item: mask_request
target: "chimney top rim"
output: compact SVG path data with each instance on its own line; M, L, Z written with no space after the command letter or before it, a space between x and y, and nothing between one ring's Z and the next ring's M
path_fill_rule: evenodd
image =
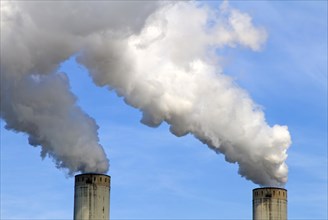
M279 187L257 187L259 188L254 188L253 191L264 189L264 190L267 189L273 189L287 191L287 189Z
M90 172L88 173L84 173L75 175L75 177L86 176L105 176L110 178L111 176L105 174L97 173Z

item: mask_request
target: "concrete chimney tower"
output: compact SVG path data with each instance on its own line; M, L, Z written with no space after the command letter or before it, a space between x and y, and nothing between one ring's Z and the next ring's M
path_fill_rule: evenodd
M262 188L257 188L253 190L253 220L287 220L287 190L282 188L269 187L266 187Z
M74 207L74 220L109 220L109 214L110 198L109 200L110 192L110 176L101 174L91 173L75 175Z

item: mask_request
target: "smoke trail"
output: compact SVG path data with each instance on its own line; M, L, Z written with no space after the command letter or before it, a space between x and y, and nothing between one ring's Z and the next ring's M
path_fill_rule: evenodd
M231 8L225 2L221 7L220 14L216 14L206 7L198 7L192 3L179 3L161 8L148 19L140 34L136 34L124 39L115 39L105 36L97 36L89 41L78 61L88 68L96 84L100 86L107 86L116 90L119 95L124 97L127 103L143 111L142 123L155 127L164 121L170 124L170 131L179 137L190 133L217 152L225 154L225 159L229 162L239 164L239 173L246 178L260 185L283 185L287 180L286 151L291 142L287 127L276 125L272 127L267 125L263 113L250 98L247 93L234 84L230 78L222 74L221 68L215 61L215 49L219 49L225 46L234 47L240 45L258 51L266 39L265 31L252 25L250 16Z
M79 171L84 172L94 171L99 172L108 172L108 160L102 148L98 143L97 131L98 127L93 119L86 115L76 104L76 99L69 89L69 82L65 74L54 74L59 64L77 50L78 42L74 43L73 37L66 33L57 36L52 30L47 31L39 27L28 13L19 5L12 2L1 2L1 110L1 116L6 122L6 128L19 132L24 132L28 134L29 143L34 146L42 145L41 157L51 156L58 168L68 168L68 173L72 174Z
M15 51L14 55L9 54L4 62L4 69L6 85L1 87L1 98L4 106L1 110L2 117L6 120L8 128L29 133L32 144L42 145L44 154L49 154L56 159L58 165L69 168L74 172L78 170L87 171L94 169L106 170L104 165L106 160L101 146L97 145L96 124L76 106L74 96L70 93L65 75L52 73L58 64L74 53L79 52L78 61L88 69L96 85L114 89L128 104L143 111L142 123L155 128L164 121L170 124L170 131L179 137L190 133L218 153L224 154L226 161L239 164L239 174L259 185L283 186L287 180L286 152L291 142L287 127L276 125L271 127L266 123L263 112L251 99L246 92L233 83L232 79L224 75L221 67L217 61L216 51L224 47L233 47L242 46L257 51L266 40L266 34L264 30L253 25L251 16L231 8L225 1L218 11L190 2L179 2L162 4L160 8L152 13L159 4L151 3L146 10L137 3L137 10L114 3L105 3L92 9L80 3L75 12L66 9L70 3L54 4L61 13L60 16L41 10L31 3L21 3L18 8L27 11L29 19L23 19L26 29L21 30L20 21L13 22L9 18L10 27L17 26L0 45L14 40L16 45L6 49ZM81 145L88 149L100 149L101 153L95 155L91 166L88 158L84 158L72 165L71 162ZM57 129L65 127L67 123L72 124L69 130L73 132L63 143L57 141L65 131L57 133ZM77 143L74 129L89 137ZM45 123L42 118L32 117L40 112L50 117ZM44 42L36 53L34 39ZM15 99L7 96L17 89L21 91ZM29 59L23 61L15 56L18 51ZM52 111L56 112L56 122L65 118L66 122L54 123ZM126 12L127 18L122 20L117 11ZM89 16L95 9L100 19ZM46 92L32 91L41 86ZM21 34L12 39L14 30ZM140 19L136 23L132 22L136 16ZM109 13L103 13L109 8L113 14ZM12 48L23 45L25 48ZM31 105L31 110L24 108ZM76 14L83 16L77 19ZM57 103L54 108L51 103ZM42 73L49 73L45 77ZM15 107L22 105L22 109Z
M70 91L68 79L65 74L56 72L60 63L79 51L82 47L87 36L93 33L106 30L115 31L121 34L131 32L136 32L141 28L146 17L158 4L152 3L146 5L139 3L126 4L117 2L108 3L102 2L90 5L85 2L76 3L72 2L26 1L1 1L1 117L5 120L7 129L28 134L29 143L34 146L42 146L41 157L51 156L58 168L66 168L70 175L76 172L97 172L104 173L108 171L109 163L103 148L99 143L97 131L98 127L95 121L82 111L76 104L76 98ZM124 19L118 20L122 14ZM138 15L140 19L134 19ZM93 16L97 12L97 17Z

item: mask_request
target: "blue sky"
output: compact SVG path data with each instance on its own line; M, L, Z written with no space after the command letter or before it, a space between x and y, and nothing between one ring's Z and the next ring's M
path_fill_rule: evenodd
M190 135L178 138L169 132L168 125L164 123L156 129L140 124L141 112L127 105L112 91L94 86L85 69L77 65L73 56L61 65L60 71L67 73L73 93L78 97L78 103L84 111L94 118L99 126L99 139L110 161L110 170L108 174L112 176L110 219L252 219L252 189L258 186L237 175L238 166L225 162L224 157L215 153L203 144ZM257 104L263 107L267 121L271 125L277 124L288 125L292 138L292 145L288 151L289 180L286 186L288 193L288 219L327 219L327 75L327 1L231 1L230 5L251 15L254 23L264 27L269 35L263 49L259 53L241 48L233 48L216 51L225 57L224 73L234 78L236 83L246 90ZM50 158L40 159L40 148L28 146L27 135L14 133L4 129L5 123L2 119L1 124L1 219L73 219L73 178L67 177L63 171L56 169ZM205 3L217 8L221 2L212 1Z

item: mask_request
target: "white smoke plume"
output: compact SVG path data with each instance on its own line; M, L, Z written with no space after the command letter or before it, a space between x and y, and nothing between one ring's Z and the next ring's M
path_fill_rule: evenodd
M60 63L81 50L86 39L94 33L100 34L105 30L126 33L139 31L146 17L157 7L157 3L150 3L146 5L140 3L123 4L118 2L90 4L86 2L26 1L1 1L1 117L6 121L6 128L18 132L25 132L29 137L29 143L34 146L42 146L41 157L50 156L59 168L67 168L68 174L72 175L77 172L97 172L104 173L108 171L109 165L105 152L99 143L97 131L98 127L94 120L87 115L77 106L75 97L70 91L68 79L65 74L56 72ZM135 19L138 15L139 19Z
M168 2L164 3L148 2L128 2L98 2L92 3L72 2L1 3L1 31L5 33L1 40L1 76L3 80L1 87L1 117L6 121L8 129L28 133L31 145L42 145L42 156L49 155L54 158L59 167L68 168L71 173L79 171L106 172L108 168L108 161L102 148L98 143L97 124L77 106L74 96L69 90L69 83L65 74L55 73L59 63L78 52L78 62L87 67L96 85L114 89L127 103L143 112L142 123L155 128L164 121L168 123L173 134L180 136L190 133L218 153L224 154L226 161L239 164L239 174L259 185L283 186L287 180L286 151L292 142L287 127L276 125L271 127L266 123L263 111L253 102L247 93L236 85L231 78L223 74L216 51L226 47L243 47L258 51L265 42L267 36L264 29L253 26L251 16L230 7L227 2L223 2L220 9L214 10L194 2Z

